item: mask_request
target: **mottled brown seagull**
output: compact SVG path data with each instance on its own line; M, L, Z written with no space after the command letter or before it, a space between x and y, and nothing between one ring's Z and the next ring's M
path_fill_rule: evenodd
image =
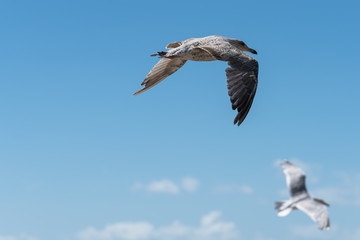
M150 56L159 56L161 59L147 75L141 85L146 85L140 90L133 95L137 95L151 88L175 72L185 64L187 60L198 61L213 61L218 60L223 61L227 61L230 66L226 71L228 92L231 101L233 110L237 109L238 113L234 120L234 124L240 125L244 120L251 106L256 92L258 80L258 62L252 57L244 53L245 51L255 54L258 52L248 47L243 41L235 39L228 38L220 36L210 36L202 38L193 38L178 42L168 44L166 48L171 50L166 52L162 51Z
M318 222L319 229L329 229L330 225L327 209L328 204L323 200L311 197L308 193L306 188L305 181L305 173L299 168L287 161L281 164L284 170L286 177L286 182L288 187L290 191L291 196L290 200L282 202L275 202L275 207L278 212L278 216L282 217L286 216L293 210L298 209L302 211L308 215L313 221Z

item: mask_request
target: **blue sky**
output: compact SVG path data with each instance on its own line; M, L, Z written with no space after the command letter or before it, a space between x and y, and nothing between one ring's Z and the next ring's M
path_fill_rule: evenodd
M359 77L360 35L358 29L360 4L355 1L304 1L297 3L286 1L184 1L0 1L0 43L0 133L0 240L179 240L205 240L360 239L360 197L359 128L360 116ZM240 128L232 124L235 115L227 94L224 62L189 62L175 74L147 92L136 97L132 95L158 59L148 56L163 49L168 43L194 37L202 37L215 34L240 39L258 51L259 71L259 84L252 108ZM287 159L301 166L308 175L308 186L310 193L329 202L332 228L327 232L319 232L316 225L304 214L295 211L285 218L277 218L272 202L288 198L283 173L277 162Z

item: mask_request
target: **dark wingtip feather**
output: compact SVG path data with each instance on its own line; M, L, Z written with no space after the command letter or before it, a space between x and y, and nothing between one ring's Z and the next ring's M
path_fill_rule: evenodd
M246 117L251 107L256 91L257 86L258 64L256 60L252 59L246 59L238 56L236 57L227 59L228 63L231 67L226 69L227 83L228 92L232 105L232 109L235 110L237 109L238 112L234 120L234 124L240 126Z
M245 117L242 117L240 113L238 113L235 118L234 121L234 125L241 126L239 125L243 122L244 118Z

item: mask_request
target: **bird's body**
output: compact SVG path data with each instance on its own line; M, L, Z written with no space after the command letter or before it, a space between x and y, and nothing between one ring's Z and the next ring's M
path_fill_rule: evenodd
M170 49L165 56L167 57L171 57L173 56L181 58L185 60L200 61L208 61L223 60L218 58L227 56L227 57L239 55L243 55L245 57L251 58L251 57L243 53L243 50L236 48L234 43L241 42L241 41L220 36L210 36L202 38L192 38L181 42L177 42L169 44L166 48L170 48Z
M287 161L280 165L284 168L284 172L286 176L286 182L289 189L291 197L290 200L275 203L275 208L278 212L278 216L282 217L286 216L293 210L298 209L306 213L313 221L318 222L319 229L328 229L330 225L329 219L326 207L330 205L324 201L320 199L314 198L309 195L306 188L305 181L305 173L299 168Z
M168 57L172 57L174 56L185 60L200 61L214 61L217 59L216 58L207 52L201 49L201 48L205 47L209 47L209 45L214 42L210 40L209 39L208 41L209 37L205 37L200 39L196 38L189 39L182 42L175 42L180 45L176 46L178 47L172 48L168 51L166 56ZM172 44L170 44L165 48L170 48Z
M242 41L236 39L232 39L220 36L210 36L202 38L192 38L184 41L171 43L165 47L170 51L164 52L159 52L151 56L159 56L162 58L148 74L142 84L144 87L133 95L139 94L151 88L182 67L188 60L197 61L212 61L219 60L228 62L230 66L226 71L228 86L228 90L234 110L238 109L238 114L234 122L240 125L245 118L251 106L256 90L257 85L258 65L256 60L242 51L248 51L256 54L256 51L250 48Z

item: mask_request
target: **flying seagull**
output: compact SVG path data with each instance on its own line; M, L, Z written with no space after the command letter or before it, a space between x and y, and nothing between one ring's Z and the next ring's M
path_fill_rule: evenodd
M245 118L252 104L257 87L258 79L258 62L250 56L244 53L244 51L257 54L255 50L250 48L242 41L221 36L210 36L202 38L191 38L184 41L176 42L168 44L165 49L171 49L166 52L162 51L150 56L159 56L161 59L147 75L141 85L146 85L140 90L133 95L137 95L151 88L175 72L185 64L187 60L198 61L213 61L218 60L223 61L227 61L230 66L226 71L228 92L231 101L233 110L237 109L238 113L234 120L234 124L240 125Z
M299 168L287 161L281 164L281 165L286 176L286 182L288 187L290 191L291 199L283 202L275 202L275 208L278 212L278 216L282 217L286 216L294 209L298 209L306 213L313 221L318 222L319 229L329 229L330 224L326 206L331 206L323 200L311 197L308 193L305 184L305 173Z

